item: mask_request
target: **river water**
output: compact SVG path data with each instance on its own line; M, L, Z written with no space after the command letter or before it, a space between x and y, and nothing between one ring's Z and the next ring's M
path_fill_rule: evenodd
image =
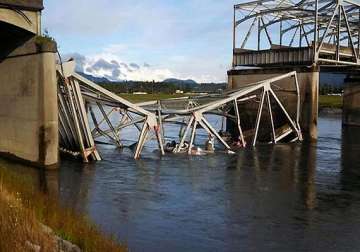
M341 117L321 117L319 121L319 139L317 144L298 144L267 146L259 146L254 149L241 150L235 155L218 154L205 156L168 156L161 158L157 154L150 151L146 152L141 160L134 161L130 150L125 149L121 151L109 146L101 146L101 151L104 161L89 165L66 160L62 162L61 169L44 174L30 168L0 160L0 168L9 168L18 171L19 175L26 173L35 177L40 188L48 190L63 203L89 215L104 231L115 235L121 242L127 243L131 251L321 251L360 251L360 240L358 236L360 232L360 128L341 129Z

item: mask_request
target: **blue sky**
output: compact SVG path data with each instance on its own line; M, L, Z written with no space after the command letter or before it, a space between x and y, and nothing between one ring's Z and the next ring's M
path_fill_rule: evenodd
M125 0L60 0L45 0L45 9L43 13L43 29L48 29L50 35L56 38L61 54L68 54L76 53L85 56L88 67L99 59L112 60L129 64L134 63L141 67L146 66L151 66L136 73L131 71L127 78L142 79L158 79L172 77L185 79L191 78L200 82L221 81L226 81L226 72L231 65L232 39L232 22L233 4L241 2L232 0Z

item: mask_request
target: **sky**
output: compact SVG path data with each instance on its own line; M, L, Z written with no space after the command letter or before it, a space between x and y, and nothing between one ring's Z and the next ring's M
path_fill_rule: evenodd
M225 82L227 78L226 72L230 69L232 58L232 37L233 5L242 1L225 0L96 0L44 0L45 10L43 11L42 24L43 29L47 29L50 35L56 39L60 53L65 56L71 56L78 61L78 70L97 76L105 76L113 80L122 79L145 80L154 80L159 81L169 78L192 79L198 82Z

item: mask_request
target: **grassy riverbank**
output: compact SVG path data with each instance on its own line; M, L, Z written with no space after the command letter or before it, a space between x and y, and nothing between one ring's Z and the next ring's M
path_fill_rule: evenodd
M320 95L319 100L319 108L321 109L325 108L338 109L342 109L342 102L343 104L342 98L343 100L342 96L336 96L324 95Z
M29 243L41 246L41 251L54 251L54 238L44 232L43 224L49 227L61 238L79 246L82 251L127 251L126 247L120 245L111 238L104 235L95 225L91 223L87 217L78 215L71 209L66 209L59 205L58 201L46 194L39 191L35 187L31 177L26 175L21 175L9 169L0 167L0 251L29 251Z
M29 244L35 244L41 247L43 251L53 251L55 246L54 239L45 233L43 231L33 212L23 207L21 198L14 194L10 193L2 186L0 186L0 251L29 251Z

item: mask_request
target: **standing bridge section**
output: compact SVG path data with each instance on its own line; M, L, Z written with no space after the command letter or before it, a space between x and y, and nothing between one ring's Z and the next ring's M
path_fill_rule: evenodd
M298 1L278 0L267 0L263 1L253 1L234 5L233 48L233 56L232 69L228 71L229 87L235 89L252 82L261 80L294 70L298 72L299 83L302 100L301 105L301 125L307 139L316 141L317 135L318 100L320 72L326 72L341 73L346 74L350 73L354 74L359 70L360 62L360 1L346 0L302 0ZM345 110L354 112L358 108L352 108L356 103L345 104L351 109ZM351 96L352 90L345 91ZM286 101L286 91L283 97ZM347 89L353 89L352 85Z

